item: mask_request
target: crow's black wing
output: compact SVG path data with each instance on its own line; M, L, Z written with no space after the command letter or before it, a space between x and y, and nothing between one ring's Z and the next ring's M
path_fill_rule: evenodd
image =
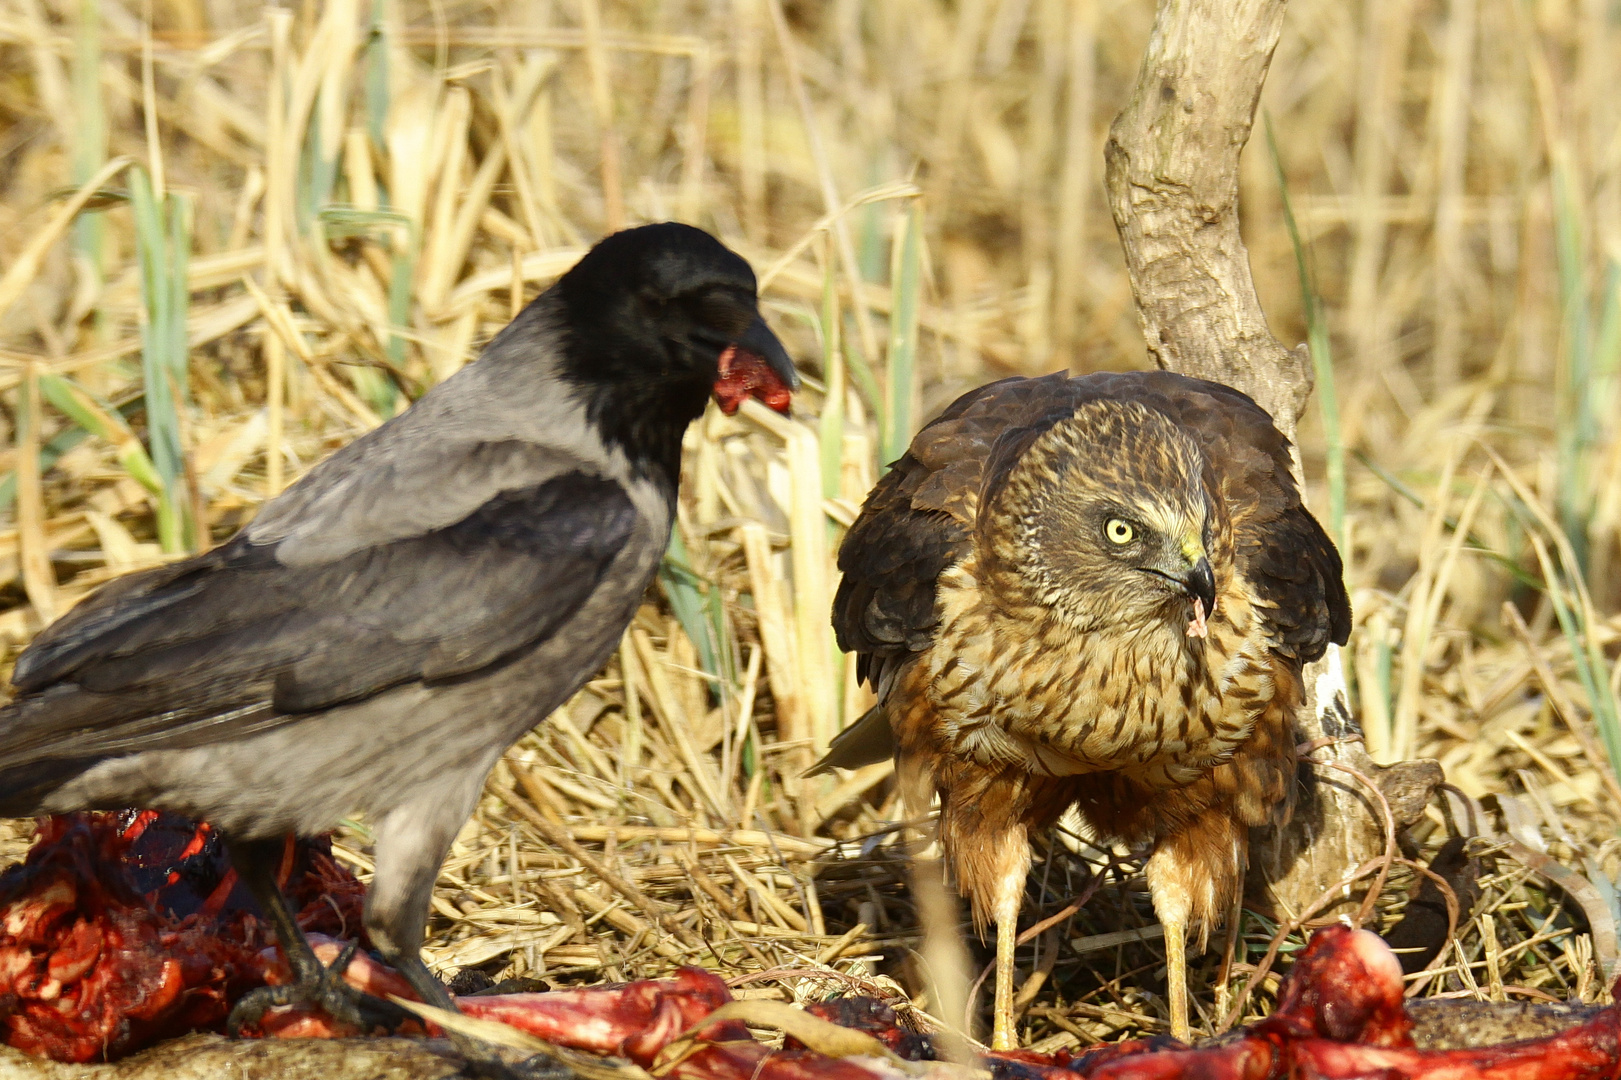
M83 754L215 741L247 725L264 725L267 708L280 719L362 698L404 682L450 680L496 665L546 639L586 602L634 531L640 517L624 487L529 446L521 455L533 465L527 483L510 468L514 453L500 453L502 482L463 517L416 534L349 550L325 561L285 560L287 540L255 544L252 527L216 551L116 582L81 604L41 635L19 660L13 679L23 696L0 722L0 761L67 751ZM465 476L457 497L464 503L482 476Z

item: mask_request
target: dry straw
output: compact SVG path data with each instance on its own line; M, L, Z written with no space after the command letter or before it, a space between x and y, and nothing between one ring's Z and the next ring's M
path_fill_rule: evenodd
M155 5L79 0L0 0L0 421L8 441L0 472L0 630L12 650L101 581L218 542L318 458L390 416L469 359L515 310L617 223L679 217L715 230L760 270L766 305L809 377L791 420L754 407L693 430L677 533L663 574L610 667L503 761L440 878L427 954L438 968L566 982L652 975L689 962L722 970L755 995L918 994L908 1016L928 1016L907 867L918 839L899 818L885 765L842 778L800 779L804 764L870 700L836 650L827 618L837 544L873 480L923 419L967 386L1004 374L1139 366L1144 355L1101 191L1101 146L1145 44L1151 5L1074 0L836 0L530 0L487 4ZM1375 757L1438 756L1458 791L1410 836L1423 861L1453 832L1466 832L1484 876L1419 992L1595 999L1616 959L1617 789L1621 492L1618 392L1621 183L1615 160L1617 31L1600 4L1479 4L1472 0L1294 0L1264 98L1277 148L1251 147L1241 185L1251 256L1274 327L1286 341L1307 338L1338 393L1300 435L1314 504L1342 511L1358 624L1349 661ZM1060 915L1022 948L1026 1040L1045 1048L1162 1029L1161 952L1136 859L1055 831L1024 906L1032 922ZM1277 983L1260 961L1302 939L1249 912L1227 951L1200 959L1193 983L1207 1026L1241 998L1252 1016ZM1374 921L1395 922L1422 874L1390 858ZM366 823L340 833L339 856L368 874ZM5 850L20 852L28 825L12 824Z

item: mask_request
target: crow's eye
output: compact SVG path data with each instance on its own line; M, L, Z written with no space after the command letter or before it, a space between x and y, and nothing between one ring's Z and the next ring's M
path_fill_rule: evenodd
M733 337L743 332L753 318L752 305L725 290L706 290L688 300L688 309L697 323L705 329Z
M1118 545L1125 545L1131 543L1136 537L1136 529L1130 522L1120 518L1111 518L1105 523L1104 530L1107 539L1112 543Z

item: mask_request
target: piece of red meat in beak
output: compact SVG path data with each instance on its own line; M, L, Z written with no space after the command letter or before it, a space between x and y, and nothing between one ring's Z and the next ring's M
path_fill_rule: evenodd
M721 352L719 359L719 375L713 389L714 397L724 413L733 416L747 398L752 396L779 413L789 414L792 390L798 389L799 380L791 359L779 340L760 317L756 317L741 336Z

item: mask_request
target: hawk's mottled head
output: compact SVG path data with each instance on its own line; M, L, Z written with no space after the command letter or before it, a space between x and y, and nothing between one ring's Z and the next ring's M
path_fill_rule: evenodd
M1081 630L1144 628L1171 620L1199 637L1215 603L1215 579L1210 561L1217 521L1214 503L1205 483L1206 461L1199 447L1165 415L1134 401L1098 400L1086 403L1032 439L1011 439L991 477L1003 479L999 491L988 491L990 513L981 519L985 545L1000 568L1015 575L1024 590Z

